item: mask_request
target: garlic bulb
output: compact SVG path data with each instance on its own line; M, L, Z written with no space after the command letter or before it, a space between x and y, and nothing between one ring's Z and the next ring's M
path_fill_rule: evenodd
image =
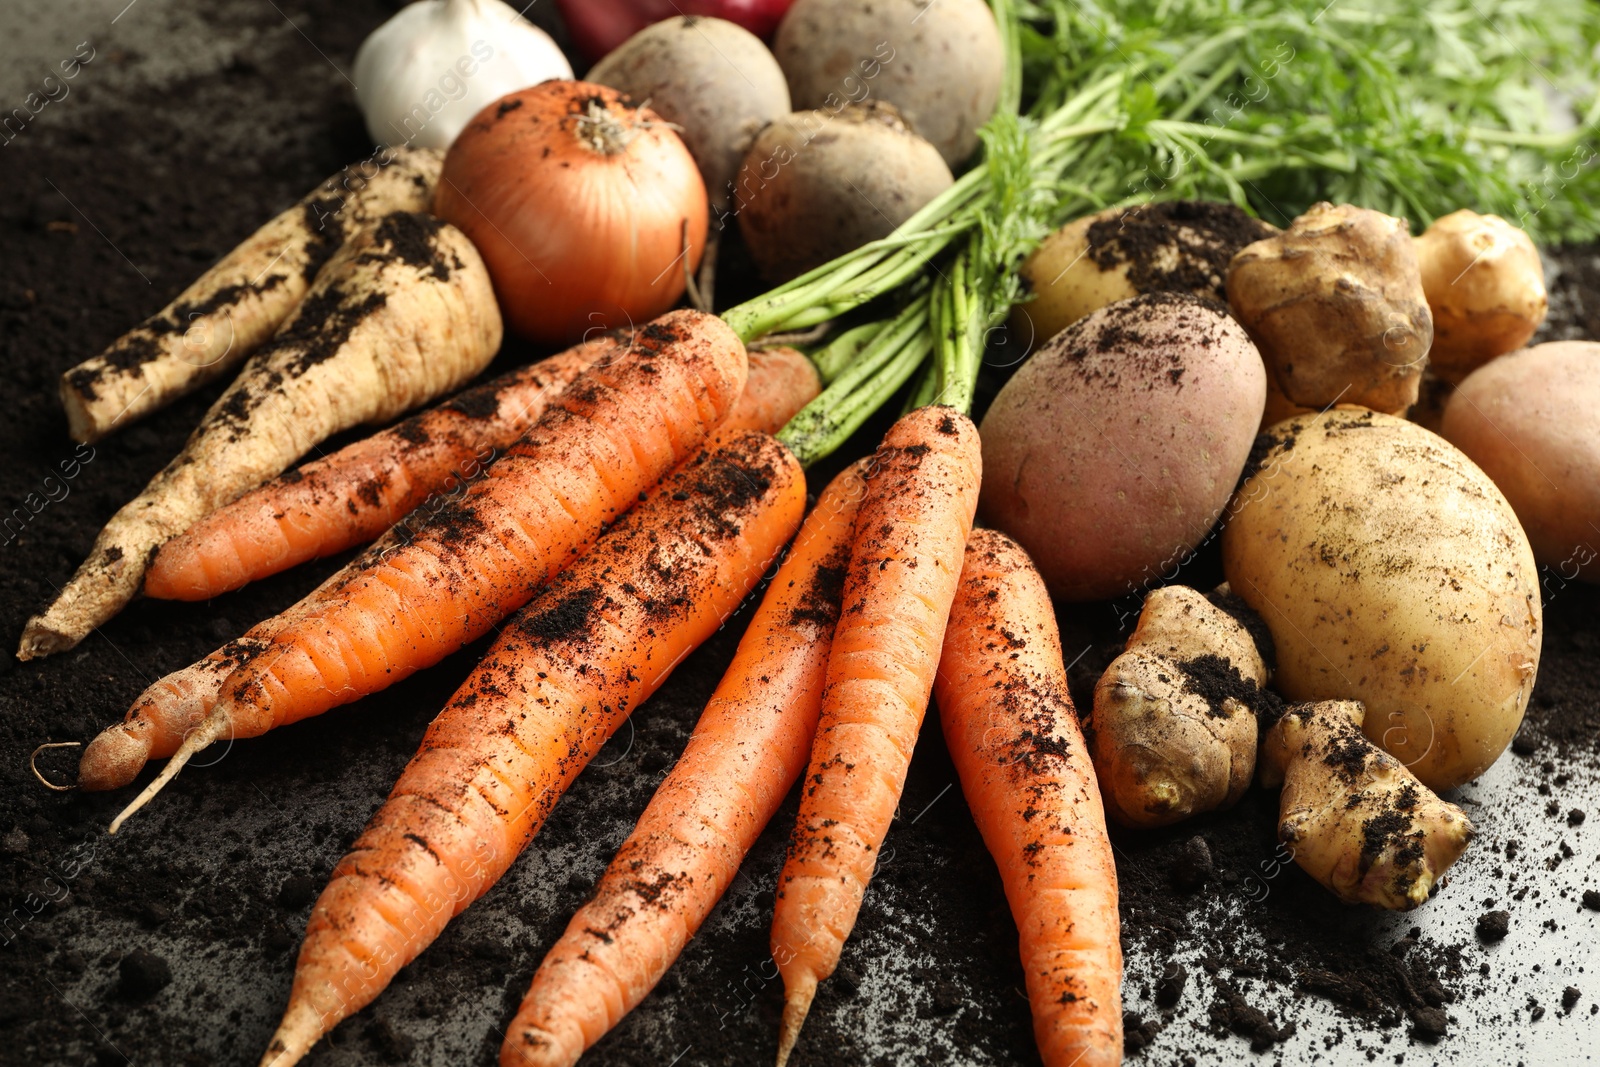
M554 41L501 0L420 0L409 5L373 32L358 49L353 72L360 106L370 135L378 144L446 148L479 110L508 93L551 79L572 79L572 68Z

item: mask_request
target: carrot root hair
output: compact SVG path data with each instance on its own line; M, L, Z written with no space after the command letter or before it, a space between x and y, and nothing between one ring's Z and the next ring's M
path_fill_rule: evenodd
M807 970L797 973L792 985L786 979L785 1000L780 1027L780 1035L775 1067L785 1067L797 1043L799 1035L817 991L818 979L811 971Z
M115 834L124 822L156 796L179 772L192 757L218 740L229 730L230 719L218 709L211 714L201 725L188 735L158 776L130 803L111 822L108 833Z

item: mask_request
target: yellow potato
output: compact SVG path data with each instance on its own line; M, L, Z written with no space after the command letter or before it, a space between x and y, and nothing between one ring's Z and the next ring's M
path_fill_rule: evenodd
M1364 732L1437 792L1479 777L1502 752L1517 730L1532 689L1540 652L1542 620L1537 573L1527 538L1506 500L1486 475L1449 442L1404 419L1342 405L1325 414L1300 415L1272 427L1273 444L1258 469L1241 488L1222 539L1224 569L1232 589L1264 617L1277 649L1276 688L1291 701L1360 700L1367 709Z
M1225 304L1225 281L1232 256L1247 245L1276 233L1276 229L1229 203L1206 201L1168 201L1108 210L1072 221L1046 238L1018 269L1034 298L1015 307L1011 326L1025 345L1036 348L1067 327L1108 304L1149 292L1182 292Z
M1548 303L1540 254L1528 234L1500 217L1463 209L1440 218L1414 240L1424 291L1433 316L1434 332L1428 360L1435 374L1455 383L1488 361L1524 346L1547 315Z

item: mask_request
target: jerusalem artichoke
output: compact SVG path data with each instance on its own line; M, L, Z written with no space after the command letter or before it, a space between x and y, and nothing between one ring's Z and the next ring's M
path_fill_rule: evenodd
M1367 903L1394 910L1408 910L1424 903L1437 879L1460 856L1475 832L1462 809L1440 799L1417 779L1404 764L1378 747L1362 731L1365 709L1357 701L1323 701L1289 707L1267 733L1262 746L1261 783L1269 788L1281 783L1279 838L1293 850L1294 859L1306 872L1346 903Z

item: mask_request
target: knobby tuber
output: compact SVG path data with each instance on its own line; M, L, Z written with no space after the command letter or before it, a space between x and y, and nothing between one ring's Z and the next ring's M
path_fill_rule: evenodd
M1408 910L1423 903L1442 874L1459 857L1475 833L1463 810L1442 800L1419 781L1404 764L1378 747L1362 731L1365 710L1357 701L1323 701L1289 707L1264 737L1261 755L1261 783L1268 788L1282 784L1279 836L1305 871L1346 903L1365 903L1395 910Z
M1255 770L1259 713L1269 710L1273 699L1262 692L1269 670L1248 629L1235 617L1192 588L1168 585L1150 593L1125 651L1110 666L1096 686L1092 719L1091 753L1109 814L1121 824L1140 827L1161 826L1238 802ZM1219 599L1229 602L1229 591L1222 586Z

